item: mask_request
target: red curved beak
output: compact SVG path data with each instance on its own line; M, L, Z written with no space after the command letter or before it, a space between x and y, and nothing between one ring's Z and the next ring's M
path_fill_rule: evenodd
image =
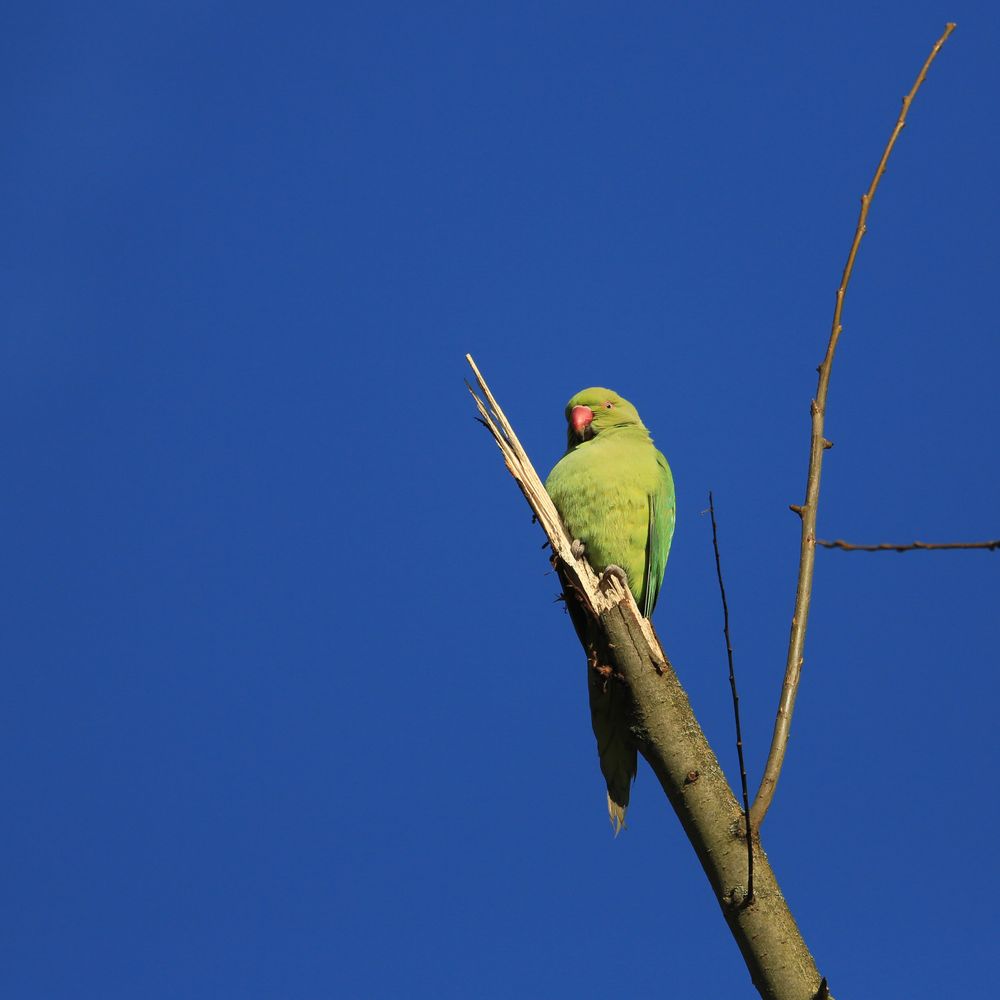
M572 409L570 419L570 423L575 433L579 436L583 436L585 430L592 422L594 418L593 411L588 406L578 405Z

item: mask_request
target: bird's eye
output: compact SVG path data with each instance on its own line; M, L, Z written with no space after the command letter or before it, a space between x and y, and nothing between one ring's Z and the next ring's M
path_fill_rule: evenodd
M606 401L604 405L605 408L609 410L613 408L613 403L609 401Z

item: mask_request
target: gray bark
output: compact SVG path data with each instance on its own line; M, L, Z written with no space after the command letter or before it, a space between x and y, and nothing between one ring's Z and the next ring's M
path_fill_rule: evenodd
M593 619L573 596L572 582L561 572L573 624L588 656L587 670L597 674L601 682L622 686L632 711L631 731L638 751L651 766L693 847L760 995L771 1000L812 1000L819 995L821 977L782 894L773 871L757 837L754 841L754 899L746 903L747 853L743 815L718 762L697 721L671 663L651 655L634 605L624 600Z

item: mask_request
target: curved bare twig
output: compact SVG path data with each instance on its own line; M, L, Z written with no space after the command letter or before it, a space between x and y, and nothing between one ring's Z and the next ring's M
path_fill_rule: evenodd
M824 436L824 421L833 358L842 329L841 319L844 300L862 238L865 234L869 210L890 155L905 124L908 111L934 60L956 25L948 22L944 32L934 45L908 94L903 98L901 110L868 189L862 197L858 221L837 294L830 336L825 357L818 369L819 376L816 396L811 405L812 429L805 501L800 505L791 505L801 520L800 564L785 673L771 745L763 776L751 810L751 820L755 828L760 826L772 801L783 764L804 656L804 649L814 571L817 515L823 454L831 446Z

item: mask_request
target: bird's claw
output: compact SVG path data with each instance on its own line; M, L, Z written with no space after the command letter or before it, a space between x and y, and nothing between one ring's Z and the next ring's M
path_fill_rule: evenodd
M583 557L585 552L585 545L580 539L574 539L571 544L571 552L575 559L579 559Z
M599 583L602 587L607 585L611 577L616 577L627 590L629 585L626 572L619 565L611 564L606 567L601 575Z

